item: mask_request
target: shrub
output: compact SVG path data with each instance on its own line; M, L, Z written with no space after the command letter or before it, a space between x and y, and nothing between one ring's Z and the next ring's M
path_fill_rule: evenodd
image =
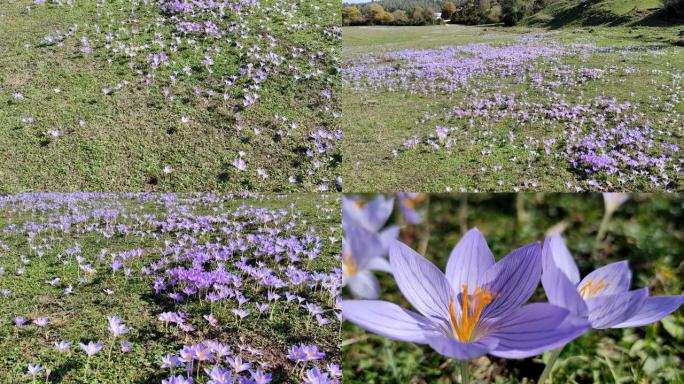
M491 21L485 12L481 9L479 5L474 5L473 3L469 3L461 8L461 10L454 13L452 17L452 22L457 24L474 25L489 23Z
M661 0L664 8L667 12L670 12L675 15L679 17L684 17L684 0Z
M454 3L450 1L446 1L442 6L441 11L441 18L446 21L451 19L457 8L456 7Z
M366 20L365 19L361 12L357 7L353 6L345 6L342 12L343 21L344 25L355 25L364 24Z
M519 21L530 13L531 9L528 3L521 0L501 0L501 20L505 25L510 26L516 25L518 21Z

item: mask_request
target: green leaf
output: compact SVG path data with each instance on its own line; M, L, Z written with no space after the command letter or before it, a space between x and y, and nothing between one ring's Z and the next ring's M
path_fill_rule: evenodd
M676 339L680 339L684 338L684 325L673 316L667 316L661 320L661 322L668 333Z

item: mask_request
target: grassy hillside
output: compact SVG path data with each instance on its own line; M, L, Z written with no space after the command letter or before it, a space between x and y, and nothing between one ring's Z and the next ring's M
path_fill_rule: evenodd
M659 25L676 24L677 20L668 19L662 9L662 3L658 0L606 0L602 1L572 0L557 0L539 12L525 19L523 24L556 28L564 26L595 25L635 25L639 24L648 25Z
M192 7L168 0L138 1L127 0L58 2L25 0L1 0L0 7L0 163L0 191L236 191L240 190L285 191L339 190L339 152L335 147L341 135L337 122L339 113L334 93L339 81L335 64L339 44L339 4L325 0L260 0L223 10L224 2L194 1Z

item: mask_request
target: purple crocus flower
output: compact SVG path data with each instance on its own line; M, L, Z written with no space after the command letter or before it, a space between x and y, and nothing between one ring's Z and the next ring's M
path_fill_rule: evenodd
M35 376L44 369L44 367L38 364L34 365L32 364L28 364L27 373L32 376Z
M354 200L350 198L344 197L342 202L343 226L356 226L364 228L371 232L378 232L385 224L391 215L393 210L394 199L380 195L375 198L365 203L360 200Z
M674 311L684 303L684 295L649 297L647 287L630 291L631 273L627 261L612 263L599 268L590 273L581 280L578 268L561 236L557 233L545 239L543 254L543 268L542 283L549 302L567 309L576 315L588 319L594 329L637 327L656 322Z
M338 383L338 380L334 378L329 378L328 373L322 372L315 366L313 369L307 370L303 382L306 384L334 384Z
M210 370L206 368L204 369L207 374L212 379L207 382L207 384L229 384L234 383L234 379L232 377L232 373L230 370L224 369L218 366L215 366Z
M122 353L127 353L131 352L132 348L129 342L123 341L125 342L120 342L120 349Z
M410 311L388 302L376 300L342 300L342 313L345 318L374 333L395 340L429 345L442 355L459 360L473 359L488 353L502 358L525 358L561 346L585 332L589 327L586 321L571 314L568 310L546 303L535 303L524 305L534 292L541 276L541 245L536 242L515 250L496 263L482 235L476 228L464 236L451 252L445 275L436 266L404 244L396 241L390 249L390 263L398 286L404 296L421 314Z
M117 337L125 334L129 331L127 327L123 324L122 319L116 316L108 317L108 329L111 334L115 337Z
M612 214L616 210L629 199L629 193L603 193L603 197L606 211L608 214Z
M167 379L163 380L162 379L162 384L192 384L193 382L192 378L186 378L180 375L176 375L178 376L172 376Z
M228 357L227 356L226 360L229 364L235 371L237 373L250 369L252 364L243 362L242 358L239 355L234 358Z
M95 343L91 340L88 344L80 343L79 342L79 346L89 357L94 355L102 349L102 345L99 343Z
M69 342L63 341L59 341L61 342L56 342L54 343L56 350L60 353L66 352L66 351L70 349L72 344Z
M273 376L269 373L265 373L259 368L257 368L256 371L251 370L249 371L251 375L252 378L256 384L267 384L271 382L271 377Z
M399 206L404 217L409 224L419 224L423 221L421 217L417 210L417 205L426 200L426 195L419 193L412 193L400 192L396 194L399 199Z
M47 325L48 323L48 318L46 317L40 317L33 320L33 324L37 325L35 326L43 327Z
M395 226L389 228L378 234L357 226L348 226L345 230L345 237L343 241L343 254L342 263L343 279L342 284L349 287L352 293L357 297L367 299L376 299L380 292L379 283L372 270L391 272L390 264L385 257L388 251L388 245L398 237L399 228Z

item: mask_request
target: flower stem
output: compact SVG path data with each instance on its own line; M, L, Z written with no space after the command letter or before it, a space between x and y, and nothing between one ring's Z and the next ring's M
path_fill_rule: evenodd
M592 250L592 259L596 259L599 249L602 243L607 231L609 222L612 216L612 212L605 212L601 221L597 235L594 242L594 246Z
M468 364L468 360L464 360L460 362L461 368L461 384L469 384L469 379Z
M563 350L564 346L561 346L553 351L546 365L544 370L540 376L539 381L538 379L537 384L542 384L546 382L551 376L550 375L554 366L555 362Z

